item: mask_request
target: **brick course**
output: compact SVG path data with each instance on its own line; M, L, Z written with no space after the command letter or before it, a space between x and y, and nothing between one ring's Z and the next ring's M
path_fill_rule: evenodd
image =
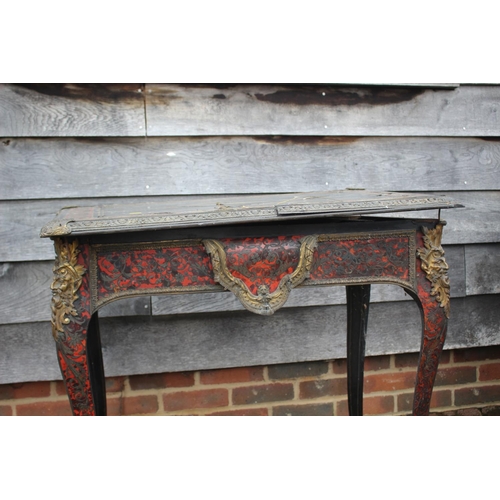
M129 377L130 388L134 390L155 389L161 389L173 387L188 387L194 385L194 373L189 373L181 372L179 373L168 373L156 374L136 375Z
M203 384L230 384L247 382L262 381L264 378L263 367L240 367L236 368L215 370L207 370L200 373L200 382Z
M293 399L294 395L293 384L276 383L257 386L241 387L233 390L232 402L236 405L244 405L280 401Z
M314 377L322 375L328 372L328 363L320 361L321 362L312 362L296 363L284 364L269 366L268 371L269 379L273 380L288 379L304 377Z
M203 408L226 407L228 406L228 393L227 389L211 389L207 390L203 390L182 392L176 392L163 395L163 403L166 411L173 411L198 409Z
M477 370L475 366L461 366L457 367L448 368L444 367L438 371L435 381L435 387L446 385L461 385L474 382L476 381L476 374Z
M479 380L483 381L490 380L500 380L500 362L498 363L491 363L483 365L479 367Z
M215 416L268 416L270 411L266 408L247 408L245 409L229 410L213 412L214 413L207 413L204 415Z
M321 404L311 404L289 405L277 406L273 407L273 416L331 416L334 414L333 409L333 403L323 403Z
M366 393L402 390L410 390L414 387L415 379L415 375L414 371L407 371L405 372L389 372L373 374L365 373L364 384L364 392Z
M70 405L68 401L63 400L61 401L44 401L26 404L21 404L16 406L16 413L20 416L62 416L71 415Z
M342 377L344 378L330 379L316 380L301 382L299 386L299 395L301 399L310 399L321 398L327 396L344 396L347 392L347 377Z
M500 397L500 386L496 385L491 386L471 387L457 389L455 392L455 404L459 406L470 406L487 403L497 402Z
M113 416L124 415L199 415L232 416L343 416L348 414L347 396L346 360L336 360L189 372L136 375L128 377L111 377L106 380L108 414ZM431 402L431 414L449 416L500 416L500 346L444 351ZM364 397L363 404L365 415L409 415L411 411L418 353L369 357L365 361ZM0 416L43 416L70 415L70 407L62 381L0 385Z
M452 390L439 390L435 388L432 395L431 400L431 410L442 407L448 407L452 406ZM413 401L413 393L409 392L397 396L397 411L400 412L411 413L412 409Z
M13 414L13 410L11 406L0 405L0 416L12 416Z

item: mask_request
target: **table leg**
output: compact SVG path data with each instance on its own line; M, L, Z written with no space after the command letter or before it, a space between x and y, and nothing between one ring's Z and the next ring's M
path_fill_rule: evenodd
M417 295L412 294L421 308L423 330L420 355L418 365L413 406L413 415L428 415L433 387L438 368L439 361L445 340L450 309L450 287L448 275L448 266L444 258L444 252L441 246L442 224L438 223L434 229L423 228L423 232L418 235L419 240L417 254L419 258L417 266Z
M106 415L106 400L105 383L97 315L96 312L90 320L79 323L79 330L67 328L66 333L55 338L59 364L70 402L71 407L74 415Z
M442 309L436 308L436 310L423 310L423 335L416 380L413 407L413 415L429 415L430 403L434 383L446 335L447 325L447 319Z
M88 277L88 245L79 246L77 240L55 239L56 259L54 270L54 279L52 285L52 331L56 346L58 360L66 387L72 410L74 415L104 415L106 411L104 379L97 313L91 314L89 282Z
M349 415L354 416L359 416L363 415L363 389L365 346L370 296L370 285L352 285L346 286L347 306L347 371L348 393L348 401Z

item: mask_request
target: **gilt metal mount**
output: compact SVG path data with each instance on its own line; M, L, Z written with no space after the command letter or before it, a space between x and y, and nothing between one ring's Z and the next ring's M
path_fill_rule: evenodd
M83 277L86 272L85 267L77 263L79 251L77 239L71 242L58 238L54 241L56 253L56 258L53 271L54 275L53 283L51 284L52 296L52 301L51 306L52 316L51 320L53 337L56 339L58 335L64 331L64 325L68 325L71 321L70 317L78 315L73 303L78 299L77 292L82 282Z
M314 251L317 245L317 235L310 235L301 239L300 254L298 265L293 272L284 276L281 280L276 290L270 292L268 285L260 285L256 294L252 293L244 282L232 274L227 265L225 248L220 241L211 239L202 240L207 252L211 257L215 280L236 296L247 310L262 315L271 315L285 304L291 290L301 284L309 275L313 262Z
M448 266L444 257L445 253L441 245L443 224L439 223L434 229L422 228L423 234L424 248L418 248L417 253L421 261L421 266L432 286L431 291L431 295L436 297L440 305L444 310L446 317L449 318L450 314L450 284L448 274Z

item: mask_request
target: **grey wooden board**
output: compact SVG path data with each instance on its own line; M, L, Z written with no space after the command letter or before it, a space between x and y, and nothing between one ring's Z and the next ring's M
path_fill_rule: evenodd
M420 88L384 88L324 86L281 86L277 85L195 86L160 84L147 84L146 88L147 136L171 135L338 135L361 136L498 136L500 128L498 113L500 106L500 86L461 86L453 90L440 90Z
M30 136L35 137L63 136L145 136L145 121L143 85L139 84L115 85L90 85L56 84L26 85L0 84L0 137Z
M488 140L473 138L411 137L349 138L217 137L193 138L5 139L0 140L0 200L147 196L170 195L276 193L333 190L351 188L385 191L448 191L500 190L500 140Z
M155 200L155 197L131 197L118 199L106 198L98 199L46 200L0 201L0 262L51 260L55 257L52 240L39 238L40 229L64 206L72 205L83 206L91 206L99 203L106 204L110 203L147 202ZM500 191L489 191L487 192L456 192L440 193L459 203L463 204L466 208L443 210L441 215L448 223L444 230L443 244L500 243ZM390 214L391 217L403 216L411 218L437 218L437 210ZM179 203L184 197L174 197ZM197 200L200 196L194 196Z
M500 242L500 192L470 191L472 192L452 192L446 193L450 198L463 205L465 208L441 211L441 218L447 222L443 234L443 244L458 244L489 243ZM436 218L435 210L418 212L419 217ZM391 217L412 217L411 212L391 214Z
M410 87L423 87L432 89L433 88L448 89L452 90L460 86L460 83L381 83L383 82L375 83L366 83L368 82L361 83L349 82L349 85L355 85L382 86Z
M101 321L104 363L106 375L111 376L284 363L345 358L345 306L340 306L282 309L269 318L245 312L158 317L147 320L140 318L108 318ZM11 325L0 325L0 384L28 381L60 379L49 322ZM367 355L375 355L418 351L420 347L421 327L420 311L414 302L371 304L367 338ZM488 295L452 299L452 310L445 349L494 345L500 344L500 312L497 297Z
M486 293L495 293L500 294L500 245L490 244L474 245L465 248L465 255L467 260L466 271L466 289L468 295L476 295ZM500 295L498 305L500 308Z
M50 319L50 309L52 273L53 262L33 262L31 263L8 263L0 264L0 324L44 321ZM216 293L206 293L179 297L172 296L153 299L152 314L183 314L190 312L222 311L240 309L239 304L232 299L232 294L220 293L223 297L216 297ZM345 299L343 291L331 291L330 287L305 287L300 290L295 290L285 306L289 308L321 304L322 305L343 303ZM461 296L465 294L465 275L464 250L462 246L446 248L446 257L450 267L450 279L453 285L453 296ZM131 299L121 306L121 300L113 304L111 313L106 313L107 307L103 307L102 314L121 315L150 314L150 310L144 307L150 303L148 298ZM404 293L396 286L380 286L374 287L372 301L399 300L404 299ZM492 281L496 276L491 276Z
M0 324L7 324L42 321L50 320L51 312L50 306L51 296L50 286L53 278L52 270L53 262L38 262L36 263L6 263L0 264L0 306ZM113 316L151 315L151 300L148 296L120 300L108 305L101 313L102 317Z

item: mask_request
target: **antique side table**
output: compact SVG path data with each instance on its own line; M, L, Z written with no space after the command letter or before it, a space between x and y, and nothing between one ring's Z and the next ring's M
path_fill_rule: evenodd
M458 207L444 198L423 195L346 190L325 192L251 196L209 197L183 203L168 201L151 203L65 208L40 233L54 240L56 255L52 288L52 329L59 363L73 412L77 415L106 415L106 397L97 310L119 298L144 295L232 291L248 311L263 315L272 315L285 303L292 289L299 286L344 285L347 293L347 350L349 415L362 415L364 354L371 283L387 283L402 286L421 308L423 331L415 386L413 415L428 415L432 390L445 337L450 308L448 270L441 243L444 222L438 219L391 218L380 215L389 212Z

